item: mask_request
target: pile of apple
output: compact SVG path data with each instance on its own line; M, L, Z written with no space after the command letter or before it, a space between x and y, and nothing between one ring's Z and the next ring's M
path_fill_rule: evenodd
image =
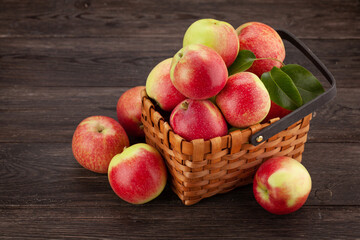
M254 22L245 23L235 30L229 23L212 19L202 19L193 23L186 31L183 41L183 48L172 57L159 62L149 74L145 86L139 86L128 90L119 99L117 105L118 122L106 116L95 116L87 118L80 123L74 133L72 147L75 158L84 167L97 173L107 173L111 187L118 196L129 203L138 204L147 202L158 196L166 185L167 173L164 161L156 149L144 143L139 143L129 147L129 136L144 136L141 123L141 103L140 92L145 88L148 95L161 110L170 114L169 121L173 131L188 141L201 138L205 140L228 134L229 129L243 129L255 124L277 117L282 117L323 92L321 85L313 75L299 65L284 65L285 48L281 38L274 29L262 23ZM255 198L266 210L276 214L283 214L295 211L305 203L311 189L311 177L302 164L289 157L275 157L263 163L255 175L253 187Z

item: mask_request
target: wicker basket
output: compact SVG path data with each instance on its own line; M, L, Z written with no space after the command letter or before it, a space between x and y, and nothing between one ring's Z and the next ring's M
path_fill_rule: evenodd
M192 205L203 199L219 193L225 193L237 187L251 183L254 175L258 167L265 161L271 157L276 156L288 156L300 161L304 150L304 145L307 139L307 135L311 118L311 114L257 146L249 144L249 137L261 129L270 125L278 119L273 119L269 123L253 125L247 129L241 131L237 130L223 137L217 137L206 141L199 139L189 142L173 132L169 124L156 109L154 105L147 95L145 89L142 92L142 121L144 128L147 143L157 148L164 158L171 176L171 186L173 190L179 197L185 205Z
M167 118L161 115L147 95L144 89L141 94L142 100L142 119L147 143L157 148L164 158L171 176L171 187L185 205L192 205L203 199L219 193L225 193L237 187L251 183L256 171L261 164L268 159L275 156L289 156L301 162L312 113L316 108L325 104L336 96L336 82L332 75L316 56L298 39L290 33L284 30L277 30L280 36L291 43L313 63L331 85L327 91L290 114L281 119L273 119L264 124L256 124L244 130L237 130L222 137L218 137L205 141L201 138L190 142L175 134L167 121Z

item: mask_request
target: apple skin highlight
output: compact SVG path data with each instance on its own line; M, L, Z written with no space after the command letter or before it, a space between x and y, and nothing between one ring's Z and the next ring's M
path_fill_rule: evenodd
M228 75L228 71L224 62L220 55L214 50L204 45L198 44L192 44L183 48L174 55L171 66L170 75L171 80L177 90L188 98L199 100L209 99L219 93L226 83Z
M155 66L152 70L148 76L146 83L146 89L147 95L151 98L155 100L159 107L165 111L171 111L181 102L187 98L178 91L172 83L170 77L170 70L172 58L167 58L169 59L164 60Z
M240 50L249 50L253 52L257 58L269 58L276 59L279 61L268 59L260 60L256 60L253 64L247 71L251 72L255 74L260 78L263 73L271 70L275 66L279 68L282 66L281 62L283 62L285 58L285 48L282 39L274 29L267 25L259 22L248 22L238 27L236 30L238 34Z
M146 86L138 86L130 89L123 93L118 100L116 108L118 121L125 130L129 136L140 137L145 136L142 126L141 117L141 92Z
M228 68L235 60L238 54L239 50L239 42L237 33L234 28L230 24L226 22L213 19L201 19L191 24L187 30L184 36L183 43L183 47L187 46L191 44L202 44L207 46L215 50L223 59Z
M311 177L305 167L299 162L289 157L283 156L273 157L262 164L255 175L253 183L253 191L256 201L266 210L274 214L282 215L284 214L288 214L297 210L303 206L307 199L312 187Z
M122 152L124 148L129 146L129 139L123 127L114 119L104 116L93 116L85 119L78 125L73 135L72 146L73 155L80 165L89 170L99 173L107 173L108 167L111 160L115 155Z
M199 100L187 99L181 103L175 108L171 114L170 119L170 124L174 131L176 133L188 141L202 138L206 140L216 137L222 136L226 135L228 131L226 122L224 118L219 110L211 101L207 100Z
M224 88L216 97L216 103L227 121L232 127L243 128L253 125L262 121L268 113L270 108L270 97L268 92L261 80L254 74L249 72L240 72L229 77Z
M164 190L167 180L167 172L165 164L159 152L153 147L147 144L139 143L126 148L122 153L117 155L111 160L108 171L108 180L114 192L122 199L127 202L134 204L142 204L150 201L157 197Z

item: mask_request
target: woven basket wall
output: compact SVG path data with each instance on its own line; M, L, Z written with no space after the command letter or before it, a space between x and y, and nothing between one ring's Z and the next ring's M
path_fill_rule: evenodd
M168 122L163 118L159 112L155 110L155 106L148 97L144 89L141 94L142 96L142 121L144 128L147 143L158 149L166 161L167 166L170 174L172 189L179 197L185 205L191 205L196 203L203 199L219 193L225 193L237 187L252 183L253 177L260 164L274 156L288 156L301 161L305 143L307 139L307 135L312 113L266 141L255 147L249 143L249 137L256 132L278 120L274 119L265 124L256 124L242 131L238 130L230 133L226 136L214 138L206 141L199 139L189 142L173 132Z

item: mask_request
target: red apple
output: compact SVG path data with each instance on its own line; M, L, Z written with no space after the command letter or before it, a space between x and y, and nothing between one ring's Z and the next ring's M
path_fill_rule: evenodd
M129 140L125 131L117 121L111 118L104 116L93 116L85 119L78 125L74 133L72 141L72 149L75 159L85 168L98 173L105 173L108 171L108 167L111 160L115 155L122 152L125 147L129 146Z
M272 101L271 102L271 106L269 112L265 118L262 122L264 123L267 122L272 119L277 117L281 118L292 112L293 111L284 108L280 106Z
M256 201L265 209L270 212L276 214L287 214L296 211L305 203L311 190L312 183L310 175L304 166L299 162L289 157L283 156L272 158L263 163L257 171L253 183L253 190Z
M191 44L181 49L173 58L170 73L171 80L175 87L184 95L189 98L198 100L210 98L214 96L225 86L228 74L226 66L220 55L214 50L206 46L199 44Z
M265 118L270 108L271 100L268 92L261 80L254 74L249 72L240 72L229 77L226 85L222 91L216 96L216 102L228 123L234 127L241 128L245 128L260 122Z
M170 76L170 70L172 58L168 58L160 63L154 67L148 76L146 83L146 91L148 96L156 101L160 108L166 111L171 111L181 102L187 98L179 92L174 86L171 81Z
M163 190L166 184L167 178L167 173L165 164L159 152L153 147L143 143L139 143L126 148L122 153L115 156L111 161L108 171L108 180L114 192L123 200L133 204L142 204L150 201L157 197Z
M201 138L205 140L220 136L223 136L227 134L227 126L226 122L218 108L209 100L200 100L186 99L176 107L174 109L171 114L170 119L170 124L174 131L176 133L188 141Z
M122 94L117 103L117 117L119 122L123 127L129 136L140 137L144 136L143 128L141 120L141 96L140 92L146 87L144 86L138 86L128 90Z
M191 24L187 30L184 36L183 43L183 47L187 46L191 44L202 44L207 46L215 50L223 59L227 67L228 67L233 63L237 56L239 51L239 42L238 38L237 33L234 28L230 24L226 22L213 19L201 19Z
M238 35L240 46L240 50L249 50L253 52L257 58L271 58L276 59L279 61L266 59L267 60L256 60L253 64L247 71L255 73L257 76L261 77L262 74L271 70L275 66L280 68L282 66L281 62L283 62L285 58L285 48L282 39L274 29L267 25L259 22L249 22L239 26L236 30Z

